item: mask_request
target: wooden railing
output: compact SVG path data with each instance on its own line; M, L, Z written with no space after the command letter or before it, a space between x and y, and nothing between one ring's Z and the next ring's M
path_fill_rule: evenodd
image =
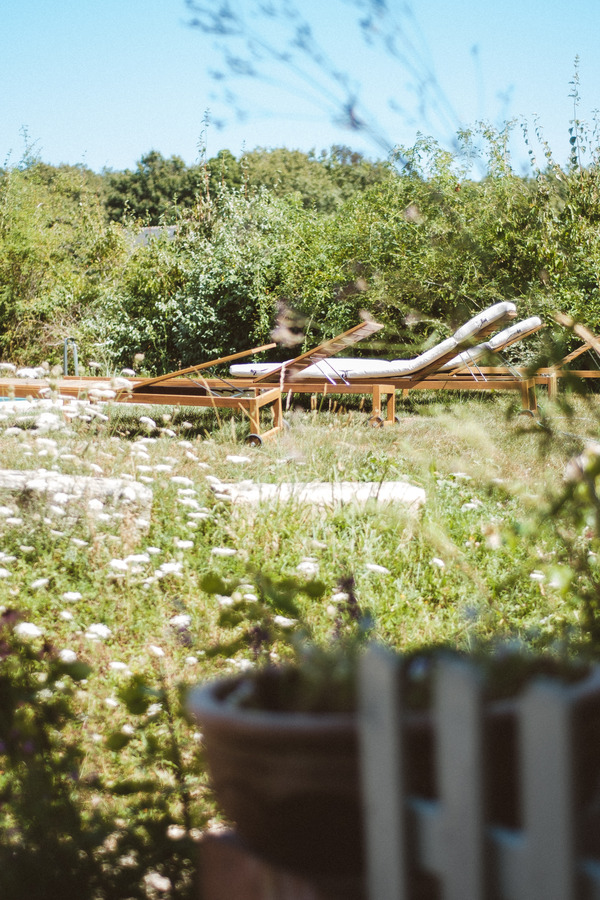
M600 670L571 687L550 679L533 681L518 700L496 705L485 702L482 679L476 668L458 660L440 661L436 668L432 712L420 715L407 711L402 695L401 658L376 647L365 656L361 673L360 737L366 817L369 900L555 900L600 900Z

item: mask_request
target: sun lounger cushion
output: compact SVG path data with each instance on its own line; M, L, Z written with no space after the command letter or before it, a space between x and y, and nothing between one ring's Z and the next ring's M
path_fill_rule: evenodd
M459 354L440 367L440 371L444 372L475 363L484 356L491 353L498 353L512 344L537 331L542 327L542 321L539 317L536 316L517 322L495 335L488 341L479 344Z
M413 375L424 369L428 368L437 360L442 360L462 345L468 343L469 339L508 315L514 314L516 308L514 304L507 301L503 301L478 314L458 329L454 335L414 358L407 360L342 359L336 358L322 360L306 368L302 373L302 378L333 378L352 379L380 377L387 378ZM277 370L281 364L239 364L230 366L230 374L239 377L252 377Z

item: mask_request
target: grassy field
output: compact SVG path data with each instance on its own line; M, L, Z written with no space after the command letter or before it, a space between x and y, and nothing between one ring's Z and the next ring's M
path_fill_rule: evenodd
M564 547L586 538L586 521L557 527L557 518L542 516L562 489L565 466L598 431L595 404L578 401L571 410L547 407L543 426L512 413L502 397L441 400L424 395L402 411L398 426L376 430L367 427L367 413L291 410L289 430L279 439L253 450L240 443L244 425L225 415L217 422L211 412L116 408L103 417L36 420L22 413L0 420L0 451L3 469L48 469L63 473L139 480L153 490L153 507L148 529L125 506L117 516L60 498L37 499L29 492L0 499L0 610L20 610L18 646L32 648L31 660L21 663L28 700L39 711L65 703L64 727L50 721L51 749L19 747L10 756L0 741L0 831L13 875L0 874L3 897L18 897L26 882L30 897L51 896L29 870L32 854L49 867L48 833L66 857L57 876L66 897L188 897L193 889L194 843L204 829L218 821L203 774L201 735L179 715L180 686L252 667L256 656L246 636L269 580L295 579L308 590L298 595L299 613L315 641L327 645L344 624L342 595L350 590L362 611L372 616L374 637L403 650L441 641L466 650L480 642L507 638L532 646L557 645L580 618L580 603ZM291 504L240 508L217 498L210 483L243 481L408 481L425 489L427 500L419 515L378 505L329 509ZM75 745L77 774L57 800L35 805L34 771ZM276 639L261 653L277 660L288 654L286 641ZM75 808L83 849L65 837ZM280 636L295 626L285 615L276 622ZM69 678L69 667L77 662L90 667ZM65 664L62 676L48 673L58 659ZM77 865L86 874L85 889L78 880Z

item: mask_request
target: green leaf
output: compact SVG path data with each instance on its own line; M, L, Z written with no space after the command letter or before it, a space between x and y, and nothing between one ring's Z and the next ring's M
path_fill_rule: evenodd
M326 591L326 586L323 582L316 580L311 580L302 587L302 592L312 599L317 599L324 595Z
M139 675L134 675L126 684L122 686L118 692L118 697L125 705L130 713L134 715L141 715L145 713L152 702L162 699L162 691L152 688L143 676Z
M210 594L227 594L227 584L216 572L207 572L200 580L200 585L201 589Z
M112 751L117 752L124 748L130 741L133 735L127 735L120 731L117 732L114 732L107 737L105 742L107 747Z

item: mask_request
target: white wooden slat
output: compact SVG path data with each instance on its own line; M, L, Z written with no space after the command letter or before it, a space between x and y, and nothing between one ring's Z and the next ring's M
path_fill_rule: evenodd
M435 700L435 716L438 733L438 745L437 760L443 821L442 897L446 900L484 900L486 887L486 863L483 783L484 774L483 741L482 689L478 673L465 663L452 660L444 660L439 663L436 675Z
M365 809L368 895L371 900L404 900L407 896L407 839L405 822L401 711L401 657L378 647L372 647L361 661L359 688L359 737L361 754L363 795Z
M521 700L521 762L523 805L523 820L526 842L526 875L523 886L522 900L573 900L576 896L575 819L573 792L572 712L573 708L567 688L546 680L531 685Z
M432 875L439 875L442 863L442 852L443 840L441 807L438 801L409 796L407 800L407 805L409 813L409 827L411 835L411 841L419 868Z
M588 860L581 865L581 872L586 891L585 896L588 900L600 900L600 861Z
M489 829L487 833L490 857L490 882L494 887L494 896L504 900L517 900L521 897L525 871L525 854L526 846L522 830L494 827Z

